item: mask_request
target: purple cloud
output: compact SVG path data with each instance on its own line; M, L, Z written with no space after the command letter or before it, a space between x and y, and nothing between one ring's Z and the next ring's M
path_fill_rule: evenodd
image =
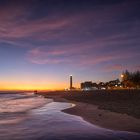
M139 35L140 23L138 18L132 20L126 20L127 16L132 19L133 19L133 15L129 15L131 10L132 14L136 12L133 6L137 5L130 0L126 5L125 1L117 4L109 4L104 8L105 5L98 5L98 7L80 10L75 9L70 11L66 9L63 11L60 10L58 11L50 8L47 12L48 12L45 17L37 16L39 17L34 19L28 18L32 13L32 8L29 14L29 7L19 4L15 6L14 5L3 7L5 8L0 9L0 20L1 18L0 27L0 41L16 46L24 47L28 47L27 54L25 55L30 62L38 64L58 64L62 63L73 64L79 66L93 66L98 65L104 62L109 62L124 61L121 63L125 63L125 60L130 58L134 59L139 56L137 49L140 44L139 39ZM109 69L113 69L113 65L112 67ZM11 13L11 16L8 14Z

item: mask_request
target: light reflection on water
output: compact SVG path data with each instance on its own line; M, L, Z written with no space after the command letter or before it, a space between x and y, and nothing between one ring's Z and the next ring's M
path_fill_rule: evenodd
M44 105L44 102L50 102L50 100L42 98L34 97L34 96L30 98L34 98L36 99L32 100L29 98L23 98L26 99L25 103L25 109L23 106L24 106L23 101L21 102L22 98L18 99L16 99L16 106L14 106L14 111L15 112L7 112L6 117L3 116L5 115L0 115L0 140L31 140L29 139L36 140L78 140L98 140L103 139L112 140L118 140L122 139L126 140L135 139L139 140L140 139L140 135L139 135L135 133L130 133L110 130L101 128L97 126L91 124L85 121L80 117L72 115L71 115L61 112L61 110L68 108L72 106L74 106L70 103L64 103L52 102ZM14 123L8 122L14 119ZM19 108L22 106L22 112ZM16 107L18 111L16 113ZM5 104L1 102L1 104L3 104L4 105ZM37 104L33 102L38 102ZM0 113L3 114L3 112ZM27 112L25 111L28 110Z

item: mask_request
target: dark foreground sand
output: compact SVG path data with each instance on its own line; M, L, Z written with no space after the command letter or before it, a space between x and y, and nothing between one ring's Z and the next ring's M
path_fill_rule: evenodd
M116 130L126 131L135 132L139 132L140 134L140 119L135 118L126 114L122 114L113 112L106 110L98 109L98 106L86 103L74 102L72 102L76 104L76 106L75 107L64 110L63 111L63 112L71 114L80 116L85 120L89 122L102 127L111 129Z
M92 93L71 92L68 93L64 92L57 92L43 93L39 93L48 98L53 98L55 102L56 101L63 102L70 102L75 104L76 106L75 107L64 110L63 111L63 112L71 114L80 116L87 121L94 124L102 127L111 129L116 130L126 131L135 132L139 132L140 134L140 119L139 115L140 110L139 109L140 103L139 96L140 98L139 91L132 91L129 94L128 91L123 91L120 96L120 91L116 93L116 91L111 91L110 95L107 94L106 91L98 91L96 92L100 92L100 94ZM124 93L126 94L124 96L123 92ZM133 92L133 95L131 95L132 93ZM121 108L120 109L120 110L117 109Z

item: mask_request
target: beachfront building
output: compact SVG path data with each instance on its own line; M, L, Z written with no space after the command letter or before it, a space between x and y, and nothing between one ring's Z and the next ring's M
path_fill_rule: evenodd
M98 85L96 83L92 83L92 81L86 81L82 83L81 84L81 90L87 91L91 90L95 90L98 89Z
M122 87L122 85L119 79L115 79L117 80L113 80L106 83L107 90L108 89L117 89L121 87Z

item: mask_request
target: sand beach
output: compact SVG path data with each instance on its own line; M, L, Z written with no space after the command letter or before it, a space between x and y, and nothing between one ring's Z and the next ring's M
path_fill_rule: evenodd
M73 91L68 93L63 91L59 91L43 93L38 93L40 94L47 98L52 98L56 102L71 102L69 103L75 104L75 106L71 108L63 110L63 112L71 114L80 116L85 120L93 124L101 127L110 129L115 130L127 131L132 132L136 132L140 133L140 122L139 111L138 108L140 107L135 105L139 103L139 96L140 98L139 90L135 91L94 91L94 93L90 92L86 93L76 92ZM120 110L116 110L119 109L120 107ZM128 106L132 105L131 106L131 107ZM132 113L135 112L134 114Z

